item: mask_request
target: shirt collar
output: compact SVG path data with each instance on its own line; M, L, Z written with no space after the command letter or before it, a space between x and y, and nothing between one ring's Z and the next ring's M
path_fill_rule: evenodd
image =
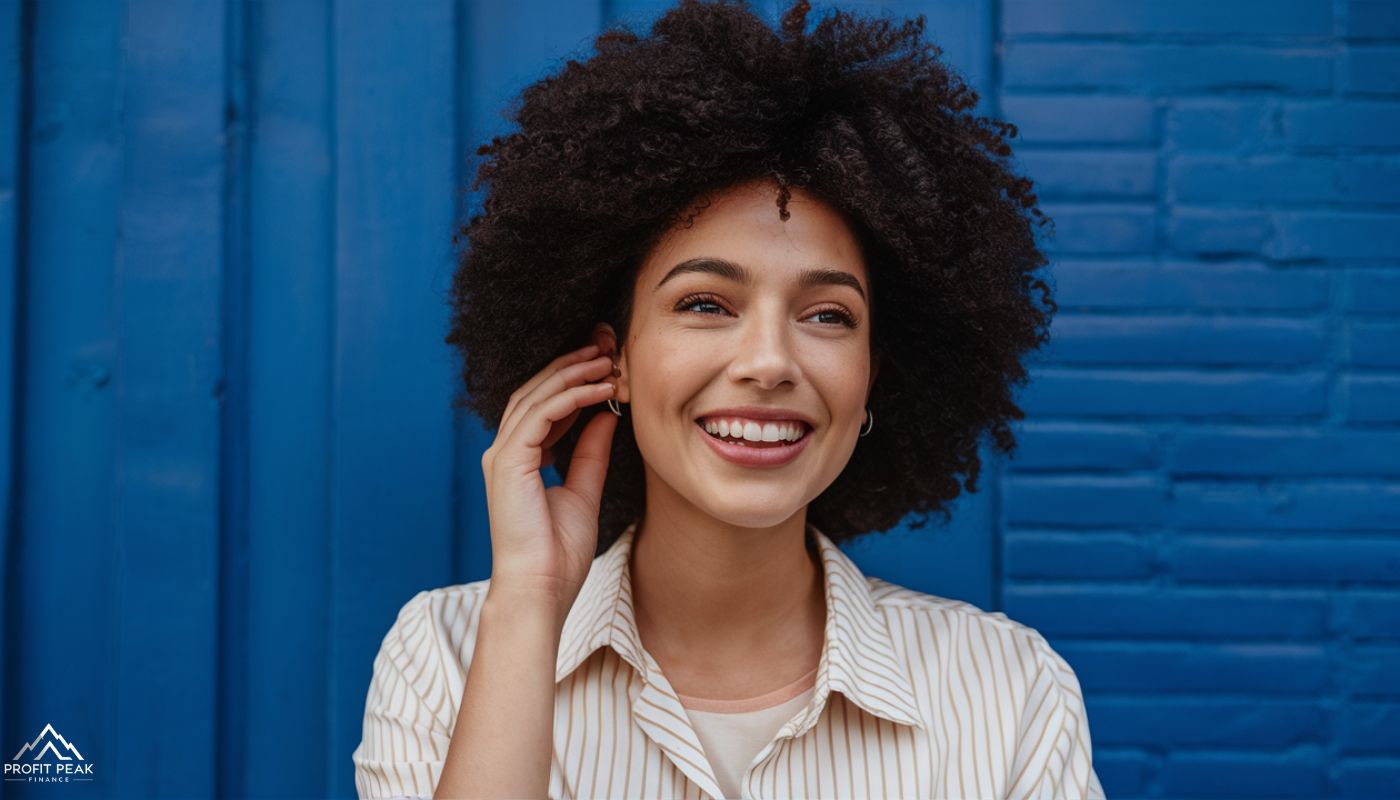
M876 607L869 582L856 564L814 525L806 524L814 537L824 569L827 609L824 649L818 671L811 718L802 727L810 727L830 691L838 691L872 715L924 729L906 663L900 658L881 611ZM644 651L634 618L629 565L636 525L634 521L594 563L563 626L556 668L556 684L568 676L600 647L610 646L648 682L652 682L655 663Z

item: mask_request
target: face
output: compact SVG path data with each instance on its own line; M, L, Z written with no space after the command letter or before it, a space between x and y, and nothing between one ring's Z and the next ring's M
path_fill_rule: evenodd
M871 362L869 281L856 236L839 213L814 196L793 188L786 222L778 216L776 184L761 179L716 195L690 228L674 227L648 256L637 279L628 339L618 349L618 400L628 403L633 429L646 466L648 506L660 497L690 504L713 517L744 528L776 526L813 500L837 478L857 444L875 371ZM724 443L702 427L706 423L730 434ZM755 408L776 412L777 419L765 419ZM608 342L611 329L603 325L599 336Z

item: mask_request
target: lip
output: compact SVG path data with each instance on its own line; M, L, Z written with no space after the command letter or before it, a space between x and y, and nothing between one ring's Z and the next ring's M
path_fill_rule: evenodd
M740 417L759 420L789 421L796 420L805 423L809 431L816 429L816 422L811 416L793 409L752 406L740 406L715 409L697 416L696 421L709 417Z
M794 460L805 448L812 437L814 431L810 428L795 444L770 447L754 447L725 442L711 436L697 420L694 427L698 434L721 458L741 466L757 468L769 468L782 466ZM775 419L792 419L792 417L767 417Z

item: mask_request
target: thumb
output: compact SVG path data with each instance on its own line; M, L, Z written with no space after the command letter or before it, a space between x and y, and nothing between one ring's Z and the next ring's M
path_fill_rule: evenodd
M565 487L583 497L596 512L601 507L601 495L610 459L612 440L619 418L608 410L595 413L583 429L571 457L564 483Z

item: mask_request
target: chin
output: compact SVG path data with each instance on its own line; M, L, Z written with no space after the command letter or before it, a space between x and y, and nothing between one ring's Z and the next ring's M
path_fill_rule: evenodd
M784 522L802 509L805 504L792 502L778 502L756 498L748 501L743 497L732 497L723 502L704 502L695 504L715 519L737 527L761 529L774 527Z

